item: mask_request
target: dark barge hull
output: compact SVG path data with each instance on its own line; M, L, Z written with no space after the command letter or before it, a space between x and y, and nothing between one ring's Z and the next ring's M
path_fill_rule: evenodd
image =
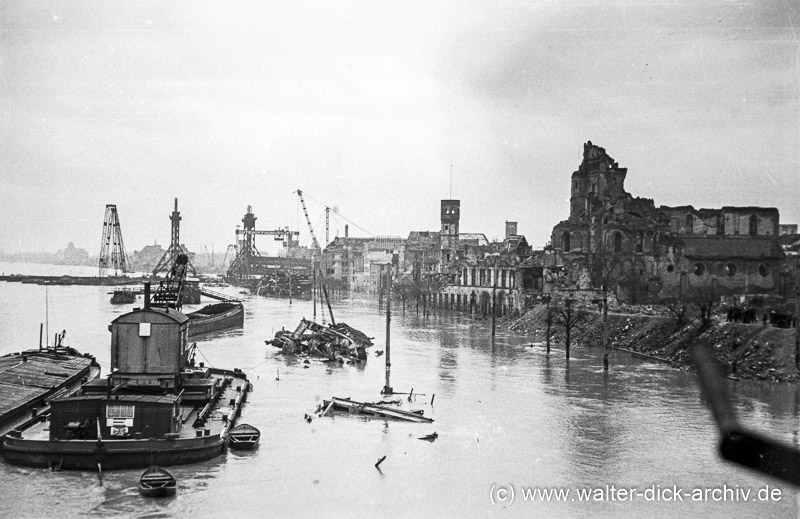
M237 386L236 392L220 398L220 403L230 401L230 407L211 409L226 415L222 429L215 434L203 427L185 426L186 431L195 431L196 437L129 439L48 440L36 438L25 438L25 429L16 429L0 439L0 453L6 462L16 465L41 468L73 470L111 470L145 468L153 465L168 466L189 464L209 460L221 455L227 451L230 431L235 427L251 387L246 377L240 372L213 368L214 375L236 377L230 390ZM199 431L208 433L200 436ZM39 421L48 417L40 416Z
M226 442L220 435L194 439L159 440L111 440L99 442L92 440L46 441L22 439L7 435L3 447L3 457L10 463L23 466L45 468L61 468L71 470L98 470L98 463L103 470L146 468L154 463L165 466L188 464L212 459L225 452Z
M244 312L242 303L233 303L223 302L209 305L195 312L186 314L190 321L188 335L192 337L212 332L233 328L242 327L244 320Z

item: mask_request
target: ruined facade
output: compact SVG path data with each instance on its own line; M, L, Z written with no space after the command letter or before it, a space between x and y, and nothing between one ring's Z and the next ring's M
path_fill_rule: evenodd
M762 207L723 207L719 209L696 209L690 205L674 207L656 206L652 199L634 197L624 190L627 168L622 168L600 147L588 142L584 146L583 159L578 169L571 176L570 217L556 225L552 232L551 243L556 253L556 262L564 267L566 274L562 284L579 289L600 289L604 283L622 300L634 303L659 301L665 298L710 292L715 295L777 294L785 295L789 285L790 270L777 240L780 226L778 209Z

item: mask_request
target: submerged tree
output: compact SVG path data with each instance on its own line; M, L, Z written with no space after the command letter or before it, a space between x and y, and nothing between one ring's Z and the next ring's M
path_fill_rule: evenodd
M575 299L566 298L559 307L556 318L556 322L564 327L565 331L565 340L566 358L569 359L570 357L571 335L573 328L586 319L588 313L584 308L574 305Z

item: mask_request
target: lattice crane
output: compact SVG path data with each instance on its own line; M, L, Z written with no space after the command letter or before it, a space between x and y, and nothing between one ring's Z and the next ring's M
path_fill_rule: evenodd
M106 205L105 217L101 242L101 249L99 261L99 277L104 277L108 268L113 265L115 277L121 272L124 273L133 272L128 258L125 251L121 231L116 205L112 204Z
M322 249L315 235L309 216L302 192L299 188L296 192L297 192L309 229L311 237L312 237L313 245L317 252L321 254Z

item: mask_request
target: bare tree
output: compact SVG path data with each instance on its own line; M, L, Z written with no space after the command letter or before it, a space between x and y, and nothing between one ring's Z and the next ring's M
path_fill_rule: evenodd
M665 298L660 301L662 305L667 308L675 321L677 329L681 327L686 323L687 319L688 302L682 297L677 298Z
M564 327L565 331L565 340L566 358L570 359L571 333L573 328L586 319L588 314L586 310L573 304L576 300L567 298L563 300L563 304L559 306L556 318L556 322Z
M713 278L711 286L696 287L690 297L690 301L697 310L701 322L699 332L705 330L711 323L714 310L718 305L719 301L716 295L716 279Z

